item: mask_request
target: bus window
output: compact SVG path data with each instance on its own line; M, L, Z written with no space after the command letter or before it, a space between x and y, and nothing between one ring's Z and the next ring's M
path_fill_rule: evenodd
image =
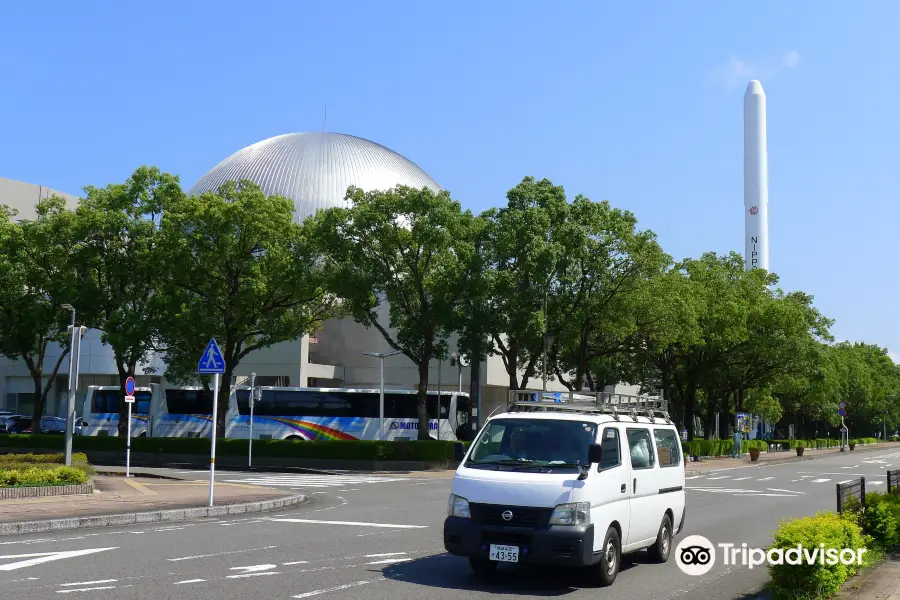
M92 410L93 413L118 413L119 409L119 389L97 389L94 394Z
M135 402L133 406L133 414L147 415L150 412L151 396L151 391L135 391Z
M211 414L213 406L213 394L203 389L166 389L165 394L168 414L202 415Z

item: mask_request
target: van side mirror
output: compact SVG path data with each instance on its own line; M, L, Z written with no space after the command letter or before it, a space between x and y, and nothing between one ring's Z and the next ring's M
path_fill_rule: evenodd
M599 444L590 444L588 452L588 459L590 464L598 464L602 462L602 446Z

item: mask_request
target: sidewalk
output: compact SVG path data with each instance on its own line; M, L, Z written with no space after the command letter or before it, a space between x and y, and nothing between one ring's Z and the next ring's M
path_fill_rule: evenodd
M900 600L900 554L896 553L892 556L888 557L875 568L847 582L842 589L836 596L836 600Z
M202 507L207 506L209 487L206 481L165 481L159 478L133 477L127 480L123 477L95 476L93 480L95 491L94 495L62 496L4 500L0 501L0 524L114 515L143 512ZM257 486L216 482L214 502L215 506L224 506L282 499L292 495L291 491Z
M722 457L714 458L705 458L698 462L688 462L686 466L686 472L693 475L702 474L720 470L750 466L764 466L812 460L842 454L838 448L816 450L806 449L802 457L798 457L795 451L786 451L761 453L757 462L752 462L748 453L741 458ZM855 455L861 453L884 450L900 449L900 442L889 442L864 446L857 446L854 451L845 450L844 455Z

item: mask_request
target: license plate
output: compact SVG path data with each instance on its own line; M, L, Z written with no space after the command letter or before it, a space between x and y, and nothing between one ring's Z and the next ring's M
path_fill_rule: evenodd
M506 562L517 563L519 555L519 546L503 545L496 545L492 544L490 547L490 560L501 562Z

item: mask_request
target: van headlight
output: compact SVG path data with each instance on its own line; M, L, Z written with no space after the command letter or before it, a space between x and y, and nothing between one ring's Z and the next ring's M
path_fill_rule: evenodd
M579 502L577 503L572 503L557 505L554 509L549 522L550 525L586 525L590 523L590 502Z
M452 517L466 518L470 518L469 504L467 499L450 493L448 504L448 515Z

